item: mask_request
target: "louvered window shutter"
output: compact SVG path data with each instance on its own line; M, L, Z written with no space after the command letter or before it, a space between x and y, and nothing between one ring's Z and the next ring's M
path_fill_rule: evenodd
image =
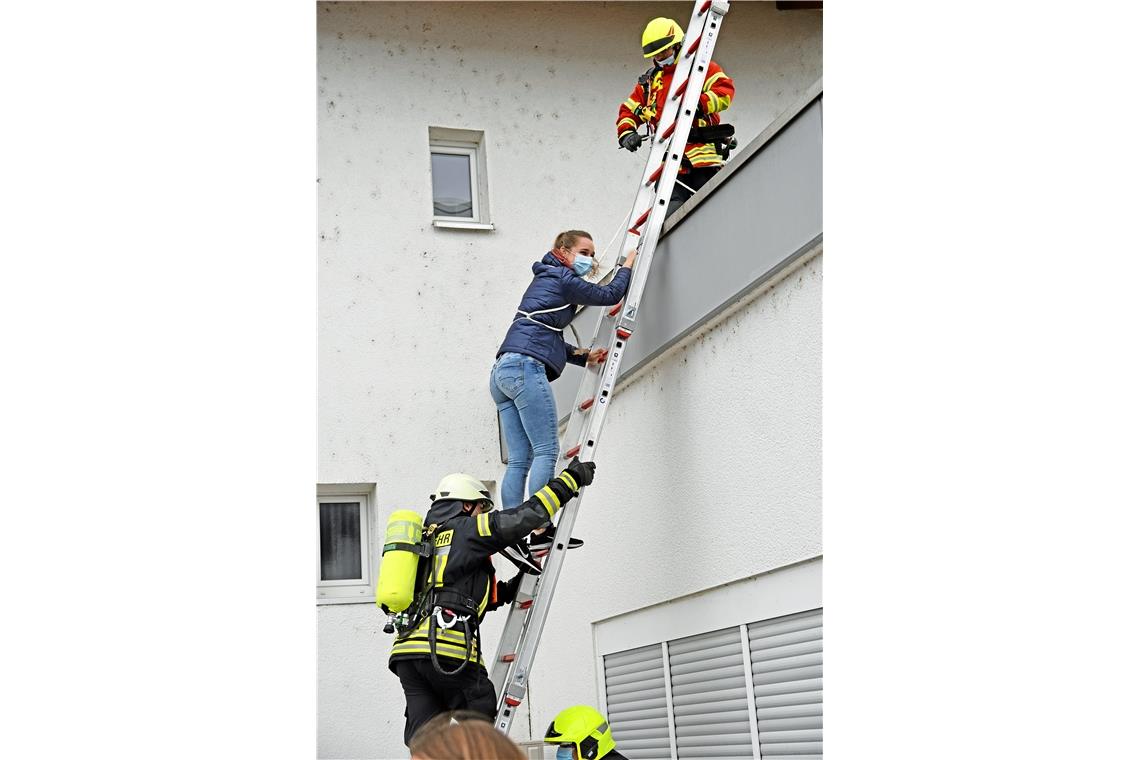
M744 658L740 628L732 628L679 640L669 643L670 675L678 758L714 758L752 760L753 754L749 714L749 704L745 681Z
M671 756L667 714L664 664L661 645L655 645L606 656L604 662L607 715L618 751L632 760L670 760Z
M822 760L822 609L817 609L749 625L748 630L761 753L762 758L793 758L797 760Z

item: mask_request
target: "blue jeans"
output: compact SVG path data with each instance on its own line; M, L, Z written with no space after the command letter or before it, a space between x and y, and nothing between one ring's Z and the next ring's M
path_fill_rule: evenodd
M502 508L508 509L519 505L553 479L558 453L558 422L555 400L543 363L532 357L515 353L505 353L495 362L490 379L490 391L497 408L499 420L506 441L508 462L501 486ZM524 494L528 471L529 483Z

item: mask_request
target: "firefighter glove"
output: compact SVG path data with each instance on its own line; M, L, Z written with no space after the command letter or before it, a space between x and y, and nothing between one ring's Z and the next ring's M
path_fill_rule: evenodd
M580 488L591 484L594 478L594 472L597 465L593 462L580 462L576 456L567 467L566 469L578 484Z
M624 148L632 152L636 152L640 146L642 139L641 135L635 131L630 131L620 138L620 147Z

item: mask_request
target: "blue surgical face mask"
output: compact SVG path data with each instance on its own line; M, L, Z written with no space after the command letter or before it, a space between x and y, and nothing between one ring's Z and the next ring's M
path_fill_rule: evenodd
M593 258L579 254L576 254L572 267L574 272L577 276L582 277L591 271L593 264Z
M573 748L568 746L561 746L557 749L556 760L573 760Z

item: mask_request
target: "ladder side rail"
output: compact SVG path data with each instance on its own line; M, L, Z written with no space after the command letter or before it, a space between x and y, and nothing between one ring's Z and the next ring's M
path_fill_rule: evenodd
M537 587L537 576L526 574L521 581L516 600L511 604L491 669L490 678L495 688L496 695L501 696L504 685L508 679L524 632Z
M539 578L539 587L510 678L507 682L499 698L495 727L504 733L508 732L515 711L525 696L527 682L537 649L541 633L552 605L557 582L568 547L567 542L559 541L556 535L555 543L544 563L543 573ZM563 510L564 514L559 531L564 537L572 530L581 496L573 499Z

